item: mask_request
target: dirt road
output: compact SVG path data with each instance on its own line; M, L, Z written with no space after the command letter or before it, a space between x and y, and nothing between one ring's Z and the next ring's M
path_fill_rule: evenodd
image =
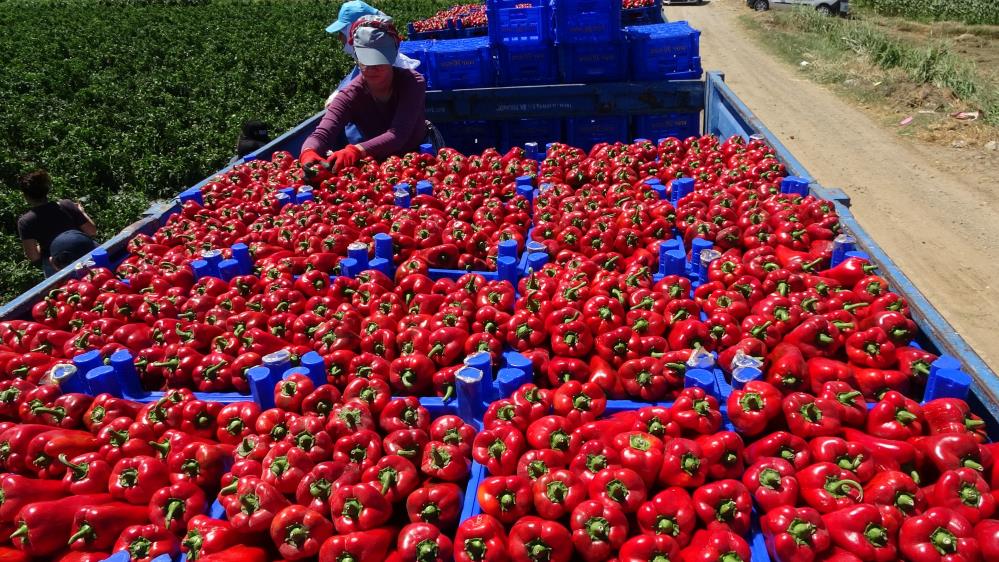
M725 71L727 83L770 128L823 186L842 188L852 198L852 210L862 225L994 371L999 369L999 154L978 149L942 148L905 139L882 127L863 110L799 75L797 69L774 58L753 41L736 18L750 12L742 0L715 0L705 5L665 8L669 21L686 20L701 32L701 52L704 69Z

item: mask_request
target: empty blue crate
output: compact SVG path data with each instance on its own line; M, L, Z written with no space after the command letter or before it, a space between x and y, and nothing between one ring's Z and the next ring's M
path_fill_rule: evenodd
M702 72L699 50L699 41L700 31L693 29L684 21L642 26L635 26L624 28L629 42L631 77L635 80L689 79L699 78Z
M509 45L517 43L530 43L549 42L551 34L551 12L546 0L487 0L486 6L488 23L488 34L493 44L498 45Z
M655 0L653 5L633 8L626 8L622 6L621 13L621 22L622 26L655 24L664 22L662 10L662 0Z
M609 116L607 117L583 118L571 118L566 120L566 134L568 144L588 151L593 145L603 142L629 141L629 119L625 116Z
M620 18L621 6L619 0L551 0L553 25L555 42L559 44L582 43L606 43L617 40L621 34Z
M628 45L622 40L608 43L590 43L564 44L558 45L559 64L560 72L563 82L568 83L585 83L617 81L627 80L628 76Z
M429 47L427 53L429 80L433 89L448 90L462 88L476 88L493 86L495 82L495 69L488 38L487 37L434 41Z
M504 151L516 146L521 146L529 142L537 142L542 151L547 143L556 142L561 142L563 138L563 121L559 119L528 118L507 120L502 123L502 139L500 146Z
M498 85L503 86L551 84L557 83L558 71L554 46L549 43L512 43L507 45L501 45L497 47L499 79Z
M661 138L674 137L682 139L700 134L700 115L697 111L690 113L665 113L650 115L634 116L634 137L648 139L654 142Z
M467 155L480 153L487 148L494 147L498 144L499 138L497 123L488 121L459 121L455 122L434 123L443 138L445 146L453 148Z

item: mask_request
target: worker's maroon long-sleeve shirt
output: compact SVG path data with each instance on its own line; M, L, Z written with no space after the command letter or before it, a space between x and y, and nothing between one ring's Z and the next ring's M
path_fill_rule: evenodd
M336 96L317 128L303 145L303 150L311 148L323 155L329 149L348 123L354 123L367 140L359 144L368 154L378 159L417 150L427 134L425 119L425 99L426 85L423 76L412 70L393 67L393 92L388 102L382 103L375 100L360 74Z

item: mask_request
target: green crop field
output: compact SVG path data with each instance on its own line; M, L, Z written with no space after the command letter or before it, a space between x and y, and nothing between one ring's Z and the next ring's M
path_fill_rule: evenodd
M55 196L80 200L97 223L102 238L108 238L136 219L152 200L171 197L224 165L233 154L240 123L255 117L269 124L273 133L284 131L321 109L323 100L352 64L324 27L335 18L341 1L295 0L0 0L0 54L0 186L0 302L5 302L41 279L40 273L25 260L16 233L16 219L27 208L15 184L18 175L39 165L48 169L54 178ZM394 18L402 29L407 21L425 17L455 2L448 0L368 0Z
M857 5L874 11L883 15L898 16L923 20L948 20L962 22L969 24L984 24L999 25L999 3L995 0L858 0Z

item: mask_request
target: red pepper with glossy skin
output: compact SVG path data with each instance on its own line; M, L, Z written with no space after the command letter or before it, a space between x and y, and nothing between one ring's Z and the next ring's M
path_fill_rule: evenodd
M930 504L935 507L946 507L958 513L966 519L973 525L984 519L991 517L996 512L996 500L993 496L988 485L979 472L969 468L961 468L943 472L927 494L927 498Z
M848 383L841 381L827 381L816 396L826 399L835 400L840 406L842 426L857 428L865 428L868 412L867 404L861 392L856 390Z
M704 435L711 434L717 431L721 425L722 418L717 399L707 393L701 387L688 387L679 393L671 408L671 419L688 435Z
M822 516L833 542L839 547L848 551L865 562L890 562L898 559L893 533L889 531L878 508L869 504L861 504L833 511Z
M881 328L875 327L865 330L856 332L848 337L845 343L846 353L852 363L858 366L879 369L889 369L897 364L897 359L895 353L896 348L886 333Z
M664 400L676 387L665 369L685 370L685 364L663 358L642 357L625 361L618 370L617 374L625 392L628 396L645 401Z
M338 533L343 534L370 530L380 526L387 522L392 513L391 505L375 486L369 483L359 483L361 484L343 486L333 493L330 510L334 518L334 525Z
M73 520L77 511L85 507L100 505L112 501L108 494L93 494L91 495L78 495L52 500L35 502L25 505L18 513L13 522L14 532L10 535L10 539L16 548L34 557L49 557L66 547L66 541L72 531Z
M879 506L886 506L895 511L900 520L923 512L927 506L927 500L924 492L909 475L896 471L883 471L877 473L864 487L864 502Z
M111 473L111 465L98 453L86 453L73 458L71 462L65 455L60 455L58 461L66 466L68 470L63 477L63 481L69 494L85 494L104 493L108 492L109 477Z
M813 357L807 361L806 365L807 369L807 374L812 392L818 394L822 388L827 382L834 381L842 382L855 387L854 376L854 370L852 366L846 363L832 359L821 357Z
M970 433L981 443L985 442L987 438L984 421L970 410L970 406L963 400L955 398L938 398L921 405L929 434L960 433Z
M909 518L903 523L899 533L899 549L905 559L915 562L974 562L980 560L980 550L971 524L958 513L943 507L934 507L921 514Z
M771 557L778 562L808 562L819 559L831 547L831 539L825 523L818 511L808 507L795 507L791 505L781 505L768 512L760 519L760 525L765 537L768 551Z
M179 552L179 543L177 537L173 533L154 524L134 525L125 529L118 538L111 550L115 552L127 551L132 562L150 562L155 558L165 554L173 556Z
M375 528L370 530L332 536L321 545L319 556L319 562L346 562L350 561L359 562L365 560L386 560L395 543L396 530L388 528Z
M67 470L67 466L58 461L58 456L75 457L85 453L97 451L99 444L97 438L87 432L71 430L54 430L41 433L32 438L27 447L25 458L27 467L41 478L50 479L61 479Z
M710 530L700 530L694 535L689 546L683 549L680 554L681 562L714 562L718 561L731 562L749 562L751 554L749 546L740 536L725 529L717 528Z
M557 469L543 475L531 483L534 508L538 515L546 519L556 520L572 512L574 508L586 498L587 490L585 485L571 472L565 469Z
M433 524L442 529L447 530L453 529L457 525L462 505L462 491L457 485L450 483L427 483L406 497L406 509L410 522L424 522Z
M924 420L922 407L916 402L895 391L888 391L882 397L870 410L867 419L867 432L876 437L880 437L885 439L904 440L924 434Z
M182 449L172 452L168 458L167 463L171 483L190 482L213 492L223 472L224 456L218 445L207 443L193 442L185 445Z
M915 347L900 347L896 349L896 355L898 362L898 370L913 378L921 384L925 384L926 379L930 371L930 365L939 358L937 355Z
M674 539L665 535L640 535L631 538L621 546L618 560L622 562L649 562L661 560L678 560L680 548Z
M703 450L707 464L707 474L709 480L718 480L736 478L740 478L745 468L743 459L744 455L744 443L739 434L731 431L722 431L709 435L699 436L696 440Z
M728 479L712 482L704 485L695 490L692 496L696 513L704 525L710 528L721 526L729 529L738 534L743 534L748 532L752 507L752 499L746 487L739 480Z
M663 442L652 435L638 431L615 434L610 440L610 445L618 451L618 461L622 467L633 470L640 476L647 487L651 487L656 480L658 472L663 460Z
M319 553L322 543L333 534L333 524L319 513L300 505L292 505L285 508L276 514L270 525L270 536L284 560L298 560L315 556Z
M398 551L399 559L405 562L443 562L453 560L452 552L453 546L450 539L435 526L425 523L411 523L401 530L398 539Z
M530 513L533 504L532 483L523 476L492 476L483 480L477 492L479 503L483 512L506 524L511 524Z
M975 438L968 434L940 434L912 438L908 442L915 446L918 451L922 453L921 473L930 477L947 471L965 467L974 469L983 473L992 466L993 460L988 449L979 444Z
M206 503L206 496L204 491L195 484L188 482L181 482L161 488L153 493L149 503L148 510L149 520L153 523L178 534L184 530L188 521L196 515L204 511Z
M533 449L551 449L556 451L568 460L568 454L575 444L572 432L574 428L566 418L561 416L551 415L540 418L531 423L527 430L526 435L528 443Z
M228 521L217 520L205 515L197 515L189 521L187 533L181 543L182 549L186 554L188 560L197 561L207 556L222 552L242 542L245 538L236 532Z
M591 382L569 381L555 390L552 394L552 407L555 414L566 418L570 425L575 426L593 420L602 415L606 407L606 397L604 391L596 384Z
M783 397L778 389L767 382L755 380L747 382L741 389L734 389L730 394L727 400L728 417L733 426L742 434L749 437L763 434L772 423L781 416L782 412L781 406Z
M339 438L334 445L333 454L333 460L353 464L363 471L374 464L381 457L383 452L378 434L371 430L363 429Z
M800 471L796 474L800 487L800 494L805 503L822 513L827 513L859 503L863 501L863 486L853 478L853 474L849 471L829 462L818 462Z
M428 476L442 480L456 482L461 480L468 474L469 466L469 461L457 446L438 441L430 441L424 449L420 470Z
M570 526L572 533L572 541L578 556L588 562L596 562L610 559L613 555L625 542L628 536L628 522L626 516L620 509L607 505L595 500L587 500L578 504L572 511L570 519Z
M663 461L658 478L659 484L665 486L678 486L690 489L698 487L704 483L707 476L707 468L703 450L695 441L681 438L674 438L665 443Z
M831 357L836 354L843 342L839 329L828 319L820 316L814 316L804 320L784 337L783 343L791 344L798 348L806 360L816 357Z
M31 503L59 499L68 496L65 485L62 481L46 480L40 480L11 473L0 474L0 492L2 499L0 503L0 524L13 522L17 514L22 508Z
M100 505L88 506L79 509L75 514L68 543L72 550L106 550L111 548L125 528L143 523L147 521L148 514L145 506L138 506L115 502Z
M524 436L514 428L497 428L484 430L476 435L472 447L472 458L477 462L485 466L491 475L503 476L513 474L516 469L517 462L525 449Z
M494 518L488 515L481 514L472 517L462 522L457 531L454 542L454 554L455 562L506 562L510 559L507 550L507 541L505 531L502 524Z
M995 560L999 555L999 520L991 519L981 521L975 526L974 533L983 559L988 560Z
M377 463L365 470L362 476L362 481L368 482L376 486L391 503L397 503L404 499L418 487L420 479L416 467L402 456L396 455L385 455Z
M257 477L247 476L239 479L236 483L236 489L233 493L221 496L220 500L226 511L227 518L237 531L243 533L259 533L269 531L270 524L276 513L289 505L289 501L273 486Z
M924 454L915 446L908 442L888 440L870 436L865 432L850 428L844 428L843 437L848 441L857 442L866 446L872 454L877 470L881 471L888 470L900 471L909 475L918 482L922 481L919 471L923 470L924 462Z
M861 443L847 441L839 437L831 437L827 436L814 438L809 444L812 462L830 462L853 473L856 479L863 484L869 481L874 475L876 470L872 455L867 446Z
M796 505L799 494L799 485L795 475L795 470L791 463L781 458L761 458L747 468L741 480L762 511L767 513L783 505Z
M567 562L571 559L573 552L570 532L558 522L546 521L538 517L528 516L515 523L510 530L508 541L509 554L512 562Z
M754 463L761 458L781 458L789 462L799 471L810 464L810 454L808 450L807 443L803 438L784 431L779 431L767 435L747 445L745 455L747 463Z
M808 370L804 355L797 347L791 344L782 342L773 347L766 360L769 366L765 372L765 380L785 394L806 389L811 386L807 376Z
M647 496L647 487L639 474L632 470L625 468L605 468L596 474L588 485L589 498L617 507L628 514L636 512Z
M809 438L823 436L837 435L841 433L841 410L837 402L828 399L820 398L801 392L796 392L785 396L782 406L790 432L801 437Z
M654 496L640 506L636 514L637 521L642 532L646 534L665 535L674 539L682 546L687 545L697 524L697 517L693 501L687 491L678 487L670 487Z
M626 361L637 358L641 345L640 336L627 325L597 335L594 348L597 355L613 367L618 368Z

